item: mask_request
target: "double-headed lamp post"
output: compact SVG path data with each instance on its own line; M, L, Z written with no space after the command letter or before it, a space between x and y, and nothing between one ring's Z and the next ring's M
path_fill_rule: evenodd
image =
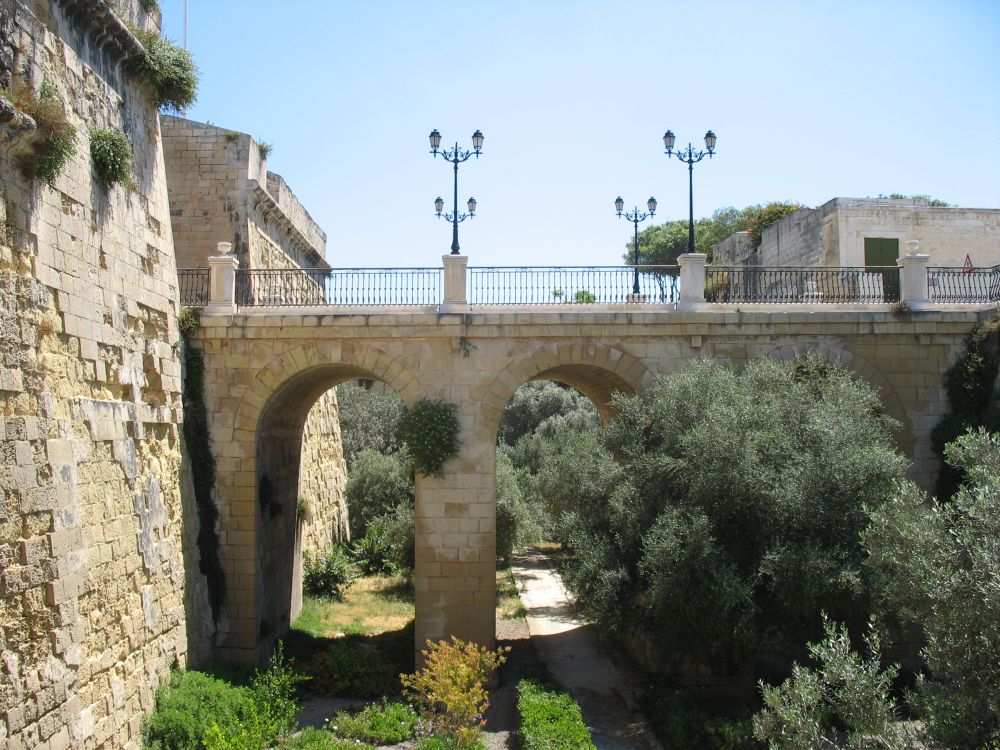
M640 212L636 206L632 212L623 212L624 206L624 201L620 196L615 199L615 207L619 218L623 217L632 222L634 226L634 274L633 295L640 295L639 276L639 251L638 228L639 223L655 215L655 211L657 203L654 197L650 197L647 202L647 206L648 212Z
M472 136L473 149L468 151L460 149L457 142L452 149L440 149L441 135L435 128L429 135L432 155L436 157L439 153L447 161L454 164L454 205L452 214L442 213L444 206L444 200L439 196L434 203L438 218L443 217L453 223L453 239L451 247L451 254L459 254L460 248L458 238L458 223L468 218L474 218L477 203L474 198L470 197L467 202L468 214L458 212L458 165L474 155L479 158L485 136L477 129Z
M705 134L704 139L707 150L695 152L690 142L686 150L674 151L675 136L673 132L669 130L662 136L667 155L676 157L680 161L689 165L689 224L688 253L695 253L695 236L693 212L693 164L702 160L706 156L713 157L717 139L715 134L710 130Z

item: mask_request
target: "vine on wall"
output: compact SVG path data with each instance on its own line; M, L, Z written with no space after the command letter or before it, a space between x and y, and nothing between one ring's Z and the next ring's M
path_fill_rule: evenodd
M405 411L400 422L400 429L406 448L416 470L424 476L441 476L444 462L458 453L459 445L458 436L459 432L458 407L454 404L439 400L421 399Z
M216 480L216 464L210 445L207 410L204 397L204 353L190 343L190 337L200 325L198 312L186 307L179 316L179 328L182 335L185 369L183 388L184 419L183 430L191 467L199 526L197 542L200 555L199 569L206 577L209 601L212 612L213 622L217 623L220 618L226 591L225 573L221 562L219 539L216 529L219 513L212 496Z

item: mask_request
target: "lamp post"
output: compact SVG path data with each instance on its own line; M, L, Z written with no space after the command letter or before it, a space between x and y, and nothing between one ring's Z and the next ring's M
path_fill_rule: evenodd
M647 202L647 206L648 212L640 213L639 209L635 206L632 212L623 212L624 206L624 202L620 196L615 199L615 206L617 214L619 218L623 217L632 222L634 226L634 274L633 295L640 295L638 265L639 267L639 252L638 229L639 223L655 215L655 211L657 203L654 197L650 197Z
M468 214L458 212L458 165L467 160L473 155L478 159L481 152L484 136L478 129L472 134L473 149L468 151L460 149L457 142L453 149L440 149L441 135L435 128L429 135L432 155L436 157L439 153L445 161L451 162L454 166L454 206L452 214L442 213L445 203L440 196L435 201L435 209L438 218L444 217L447 221L451 221L453 225L453 239L451 247L451 254L459 254L460 248L458 240L458 223L468 218L474 218L477 203L474 198L470 197L467 202Z
M695 253L695 239L693 209L693 164L702 160L707 155L710 159L714 153L717 137L710 129L705 135L704 139L707 150L695 152L691 144L687 147L686 152L682 150L674 151L675 136L673 132L669 130L662 137L668 158L673 155L680 161L689 165L689 224L688 253Z

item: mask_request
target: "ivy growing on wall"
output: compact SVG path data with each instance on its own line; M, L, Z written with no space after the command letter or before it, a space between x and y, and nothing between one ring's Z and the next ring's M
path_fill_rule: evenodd
M996 314L974 328L966 339L966 352L945 374L945 384L948 397L948 410L932 433L932 447L939 457L944 458L944 447L971 428L982 427L991 432L1000 432L1000 393L997 386L997 378L1000 367L1000 314ZM964 479L963 473L943 460L937 487L937 496L942 499L951 497Z
M111 129L92 129L90 133L90 150L92 163L100 180L109 186L122 183L127 184L131 182L131 165L133 153L131 145L126 137L122 132Z
M225 573L221 562L219 538L216 529L219 513L212 496L216 480L216 464L210 445L207 410L204 397L204 356L202 351L191 344L190 338L200 324L197 312L185 307L179 318L179 326L184 342L183 348L185 369L183 388L184 421L183 431L191 469L199 526L197 542L200 557L199 568L206 577L209 601L214 623L219 621L226 590Z
M444 462L458 453L459 446L458 435L459 431L458 408L455 404L439 400L421 399L405 411L400 422L401 434L415 469L424 476L441 476Z

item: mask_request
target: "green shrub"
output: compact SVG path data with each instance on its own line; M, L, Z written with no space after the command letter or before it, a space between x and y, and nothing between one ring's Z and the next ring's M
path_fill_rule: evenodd
M312 659L303 667L310 678L309 687L312 692L335 697L376 698L398 691L398 680L394 669L381 654L354 639L340 639L332 642L326 650ZM412 639L409 646L412 650Z
M247 689L235 687L224 681L198 671L174 672L168 685L157 691L154 711L144 720L141 734L144 750L202 750L204 738L213 724L223 724L229 721L235 722L242 712L247 700Z
M368 524L364 536L352 543L352 557L365 575L394 575L405 574L413 569L415 550L414 511L411 503L403 502L398 505L390 512L372 519Z
M400 425L401 434L406 446L406 450L418 472L425 476L440 476L444 462L459 452L459 436L458 407L454 404L439 400L421 399L404 412Z
M155 32L138 32L138 36L146 51L137 64L138 70L148 77L156 93L156 103L161 109L183 114L196 100L198 84L198 70L189 51L175 45Z
M305 729L298 735L282 745L280 750L360 750L360 746L356 741L337 738L327 731L310 727Z
M403 742L413 736L417 721L417 715L408 704L383 698L380 702L368 706L359 712L340 711L329 721L328 730L337 736L347 739L359 740L382 745Z
M356 458L353 466L349 471L344 494L348 509L352 538L358 539L366 534L368 524L371 520L389 513L401 504L413 505L413 484L401 454L382 454L374 450L365 448Z
M596 750L581 714L580 707L568 694L552 685L536 679L522 679L517 686L518 697L517 704L521 720L520 730L521 746L523 750Z
M296 717L299 707L295 697L295 683L303 678L291 670L283 655L283 644L279 641L266 670L258 670L246 692L246 699L235 721L226 720L213 722L205 735L205 750L264 750L290 736L296 725Z
M420 737L417 744L417 750L486 750L486 743L481 737L471 741L464 741L458 738L443 736Z
M338 412L344 456L349 472L353 467L357 456L366 448L385 454L402 453L403 444L400 432L400 422L404 409L402 399L393 391L381 392L365 389L353 382L339 384L336 389Z
M538 506L533 506L525 498L521 488L517 470L514 466L509 451L504 445L497 450L496 461L497 493L497 514L496 519L497 557L503 566L509 566L512 553L515 548L541 540L544 536L543 525L539 520L536 510Z
M32 117L36 124L36 128L31 153L21 159L20 166L28 177L38 177L51 187L76 151L76 129L69 123L57 90L48 79L44 79L37 94L29 84L16 77L10 90L0 90L2 94L12 102L16 108Z
M754 739L752 722L749 716L733 717L713 715L700 706L687 694L665 685L658 685L647 693L645 713L663 746L688 750L759 750L766 746Z
M130 183L131 176L132 147L125 135L119 131L108 129L92 129L90 133L90 151L93 164L99 179L109 186L121 183Z
M303 588L306 594L336 601L342 601L345 590L356 577L354 566L345 546L338 544L332 546L326 553L316 554L306 552L303 557Z

